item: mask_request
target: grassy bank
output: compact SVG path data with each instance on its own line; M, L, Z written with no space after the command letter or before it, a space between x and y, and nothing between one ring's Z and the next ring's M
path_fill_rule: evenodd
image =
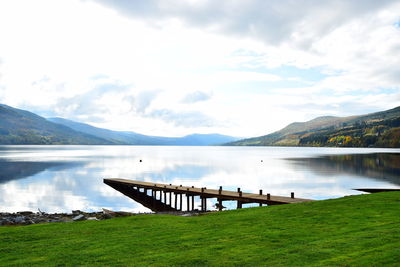
M48 224L17 227L0 227L0 266L27 265L71 266L84 265L115 265L119 266L132 265L158 265L163 266L186 265L244 265L249 266L272 265L293 266L316 265L357 265L361 266L382 265L394 266L400 263L400 192L374 194L348 197L340 199L298 204L237 210L195 217L155 216L139 216L120 218L103 221L88 221L72 223Z

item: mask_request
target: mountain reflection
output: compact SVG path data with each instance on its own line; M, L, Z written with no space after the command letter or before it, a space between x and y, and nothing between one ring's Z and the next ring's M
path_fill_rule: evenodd
M8 182L13 180L20 179L32 176L36 174L44 171L48 169L58 170L71 168L82 163L77 162L42 162L20 161L10 161L0 160L0 184Z
M384 180L400 186L400 153L372 153L370 154L357 154L335 155L324 156L312 158L305 158L287 159L294 163L309 167L313 171L321 175L326 175L343 174L343 173L372 178L379 180Z

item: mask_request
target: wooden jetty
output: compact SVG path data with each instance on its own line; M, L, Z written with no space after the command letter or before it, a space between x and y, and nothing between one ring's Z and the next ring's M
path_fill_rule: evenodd
M240 188L235 191L222 190L222 186L218 189L197 188L199 187L156 183L147 182L115 178L105 178L104 183L110 186L155 212L176 211L182 211L183 205L183 196L186 196L186 205L187 211L195 211L195 197L199 197L201 201L201 211L207 211L207 199L212 198L216 198L217 202L216 206L219 210L223 210L223 201L237 201L237 208L242 208L242 205L248 203L258 203L260 207L264 204L271 205L297 203L314 201L309 199L295 198L293 191L290 197L279 196L275 196L268 194L263 194L261 189L258 194L242 192Z

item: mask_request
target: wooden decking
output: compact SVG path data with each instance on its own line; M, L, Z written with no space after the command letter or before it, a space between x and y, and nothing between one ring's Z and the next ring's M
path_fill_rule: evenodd
M296 203L313 201L309 199L295 198L292 192L290 197L279 196L275 196L268 194L263 194L261 189L259 194L241 192L240 188L236 191L231 191L225 190L221 187L217 189L197 188L199 187L146 182L116 178L103 179L105 183L138 202L154 211L177 211L182 210L182 200L184 194L187 199L187 203L186 207L188 211L195 210L194 203L194 199L197 195L201 200L201 211L207 211L207 198L216 198L218 202L216 206L220 211L223 208L222 201L237 201L237 208L241 208L243 203L257 203L261 206L263 204L271 205ZM148 193L150 189L150 196Z

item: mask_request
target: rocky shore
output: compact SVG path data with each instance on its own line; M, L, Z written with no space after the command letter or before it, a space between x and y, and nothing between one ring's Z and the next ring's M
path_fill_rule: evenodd
M148 215L161 214L165 214L181 216L192 216L200 214L196 212L186 212L152 213L134 213L119 211L113 211L104 209L100 212L84 212L79 210L75 210L70 213L47 213L39 211L37 212L27 211L23 211L14 213L0 212L0 226L8 226L27 225L45 223L62 223L89 220L96 221L114 218L115 217L131 216L147 214Z

